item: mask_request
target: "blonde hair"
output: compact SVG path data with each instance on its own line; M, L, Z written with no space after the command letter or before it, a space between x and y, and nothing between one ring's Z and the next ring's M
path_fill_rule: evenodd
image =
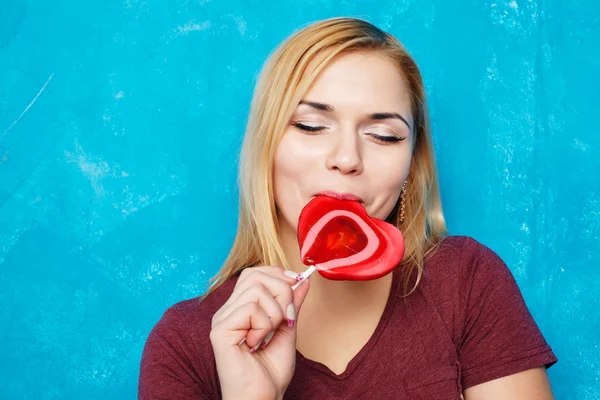
M274 199L272 175L275 151L297 105L319 73L334 56L353 51L367 51L385 55L396 64L404 77L411 93L414 122L413 154L406 187L404 221L399 218L399 200L387 220L397 226L404 233L406 250L401 265L403 269L404 294L407 296L417 288L422 276L425 257L447 233L442 210L424 86L416 63L398 40L368 22L353 18L333 18L314 23L295 33L282 43L268 59L262 70L255 89L240 157L239 172L240 205L237 232L232 248L220 271L212 278L206 296L228 279L247 267L258 265L277 265L289 269L278 233L278 218ZM412 290L407 293L408 286L415 269L418 276Z

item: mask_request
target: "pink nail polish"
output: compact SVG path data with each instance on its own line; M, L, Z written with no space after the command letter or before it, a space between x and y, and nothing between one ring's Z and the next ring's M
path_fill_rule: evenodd
M262 343L261 348L262 348L266 347L269 342L270 342L274 335L274 332L270 332L265 338Z
M257 345L250 349L250 354L252 354L259 348L262 343L262 342L258 344Z
M295 309L293 303L290 303L287 308L286 311L286 315L288 323L288 327L293 327L296 318L296 314Z

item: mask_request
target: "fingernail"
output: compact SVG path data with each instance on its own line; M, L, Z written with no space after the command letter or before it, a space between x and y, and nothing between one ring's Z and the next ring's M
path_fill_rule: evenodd
M259 348L262 343L262 341L261 341L250 350L250 354L252 354Z
M299 275L293 271L289 270L285 270L284 273L284 275L290 278L294 279L298 279L298 277Z
M287 318L288 322L288 327L293 327L295 322L296 316L295 309L293 303L290 303L287 308L286 313Z
M265 338L262 342L262 348L266 347L271 340L274 334L274 332L270 332Z

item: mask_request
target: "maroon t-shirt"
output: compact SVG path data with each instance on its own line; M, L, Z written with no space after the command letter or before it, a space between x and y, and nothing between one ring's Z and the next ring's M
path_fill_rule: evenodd
M347 399L366 398L389 399L459 399L463 390L478 384L539 366L550 367L558 361L529 312L512 274L503 261L493 251L471 238L463 236L451 236L444 239L440 247L425 263L425 273L417 290L403 301L400 275L394 270L392 288L383 315L373 335L339 376L323 364L306 358L297 351L297 363L293 378L285 394L285 399ZM180 302L169 308L150 332L142 355L138 394L140 399L221 399L220 386L209 336L212 316L230 296L236 281L232 278L199 303L198 298Z

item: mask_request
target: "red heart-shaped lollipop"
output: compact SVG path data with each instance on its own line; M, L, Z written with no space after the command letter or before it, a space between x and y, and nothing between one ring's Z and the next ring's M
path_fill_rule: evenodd
M336 199L326 196L316 196L304 207L300 215L298 225L298 237L302 262L307 265L314 265L323 277L333 280L367 280L376 279L387 274L397 267L403 257L405 248L403 235L396 227L382 220L370 217L363 206L357 201Z

